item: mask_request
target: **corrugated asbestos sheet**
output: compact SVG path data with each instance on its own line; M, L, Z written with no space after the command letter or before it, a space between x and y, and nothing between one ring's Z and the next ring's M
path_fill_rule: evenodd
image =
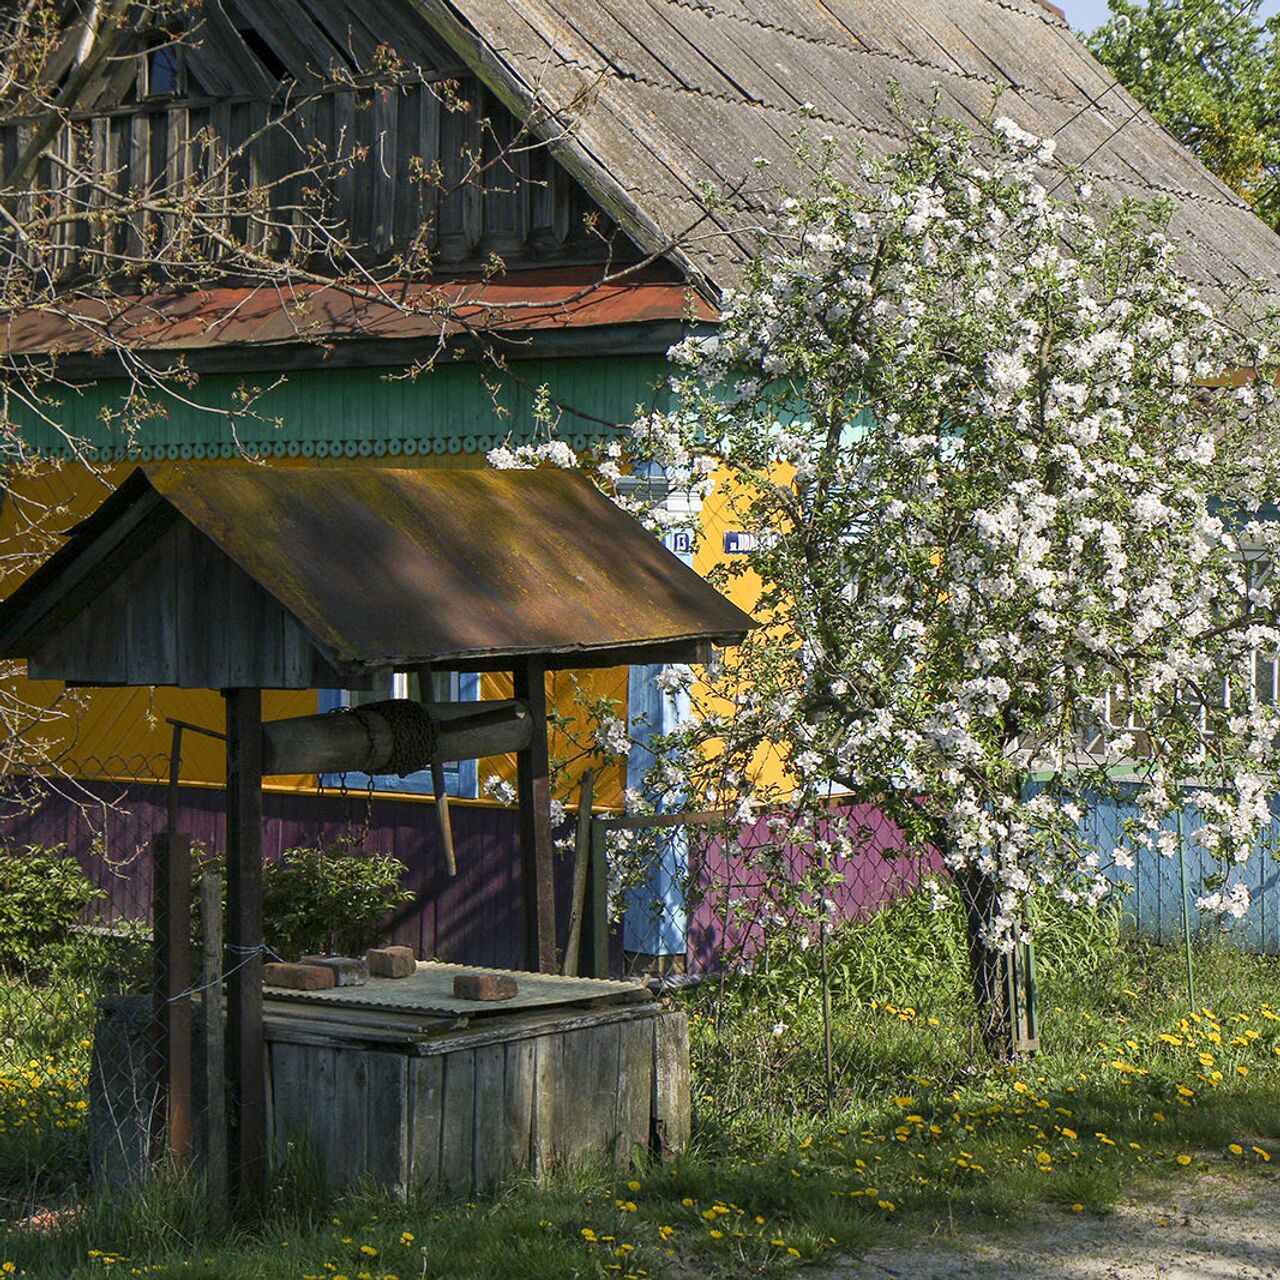
M1250 281L1279 293L1280 247L1274 234L1229 190L1166 133L1080 44L1061 17L1037 0L677 0L414 0L476 71L528 111L536 101L563 110L587 94L590 108L567 111L576 121L573 135L557 148L562 162L644 247L654 250L694 229L674 255L715 286L734 285L751 250L750 224L778 180L786 180L796 130L832 137L853 177L859 147L883 154L902 144L906 130L890 99L897 84L906 117L926 115L937 90L944 113L975 125L996 108L1036 134L1057 139L1060 159L1093 173L1103 199L1169 197L1186 274L1220 305ZM737 192L729 212L706 214L703 187Z
M699 643L737 643L754 623L579 474L564 471L400 470L380 467L293 469L229 465L138 468L97 511L73 530L69 542L0 606L0 642L6 654L27 656L93 614L96 600L110 596L92 583L126 574L138 552L117 550L151 510L171 508L282 607L304 630L325 660L344 673L428 663L475 669L507 666L514 655L543 655L551 667L614 665L641 649L666 646L683 649ZM175 636L175 646L199 645L201 636Z

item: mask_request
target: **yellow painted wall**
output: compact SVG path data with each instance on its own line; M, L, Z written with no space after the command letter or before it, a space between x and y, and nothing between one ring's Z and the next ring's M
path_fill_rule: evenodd
M745 495L728 468L722 468L712 475L712 489L703 504L700 514L701 537L694 555L694 569L704 577L710 576L717 567L730 564L739 558L724 552L724 534L744 528L744 521L735 511L735 506L744 500ZM757 574L748 569L718 586L734 604L766 625L759 609L761 582ZM771 789L784 794L792 790L792 781L775 754L762 751L751 764L751 772L757 787L763 791ZM723 714L731 709L728 697L716 695L703 684L692 689L693 704ZM773 475L777 484L790 485L794 478L794 468L780 465Z

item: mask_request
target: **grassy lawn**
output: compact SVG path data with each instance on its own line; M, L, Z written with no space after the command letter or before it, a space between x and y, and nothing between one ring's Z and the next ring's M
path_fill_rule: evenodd
M1050 1213L1101 1213L1135 1185L1185 1187L1198 1178L1227 1171L1266 1190L1280 1166L1280 963L1203 942L1196 952L1197 1009L1188 1011L1181 954L1128 939L1109 915L1046 917L1039 947L1043 1051L1029 1064L992 1064L972 1045L957 918L911 899L832 942L834 1091L828 1110L815 948L770 954L769 971L703 986L682 996L692 1021L698 1135L690 1155L673 1166L506 1188L502 1195L458 1203L424 1197L405 1204L368 1192L325 1203L301 1159L282 1172L260 1220L221 1233L209 1222L199 1188L157 1185L133 1201L91 1203L47 1232L0 1235L0 1257L20 1275L55 1278L128 1274L256 1280L314 1277L482 1277L539 1280L573 1277L734 1277L780 1273L837 1251L854 1252L887 1235L954 1223L998 1227L1035 1205ZM9 1125L23 1087L5 1080L0 1106Z

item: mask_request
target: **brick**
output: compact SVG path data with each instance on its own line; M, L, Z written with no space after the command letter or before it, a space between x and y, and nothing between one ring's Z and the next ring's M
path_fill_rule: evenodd
M365 960L359 958L303 955L300 962L305 965L317 965L332 969L334 973L337 987L366 985L370 970Z
M279 987L297 990L310 991L329 989L336 985L336 977L332 969L320 965L268 962L263 967L263 981L265 986Z
M365 957L369 973L374 976L393 978L401 978L412 976L416 971L416 959L412 948L405 946L389 946L367 950Z
M500 1001L509 999L515 996L518 990L516 979L509 974L479 973L467 973L454 976L453 993L456 998L477 1001Z

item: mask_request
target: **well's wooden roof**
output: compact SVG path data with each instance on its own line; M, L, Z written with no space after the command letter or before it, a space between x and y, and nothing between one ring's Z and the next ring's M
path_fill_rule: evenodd
M359 681L372 673L430 663L444 669L509 669L519 657L541 658L550 668L615 666L633 662L704 661L712 644L738 643L754 623L578 473L543 469L532 471L398 469L385 467L288 469L230 464L140 468L70 535L67 543L0 605L0 655L29 658L34 677L94 684L313 687L318 679Z
M896 83L906 116L924 116L938 90L944 113L977 125L993 108L1036 134L1057 139L1059 158L1093 173L1104 197L1170 198L1186 273L1218 305L1251 280L1280 293L1280 242L1241 200L1168 135L1085 49L1058 14L1037 0L662 0L416 0L462 58L524 114L544 103L575 119L573 135L558 145L559 158L642 246L655 251L694 228L674 256L716 288L734 284L752 248L748 227L769 186L786 173L796 129L833 137L853 174L858 146L882 153L902 144L906 133L890 102ZM740 189L730 212L707 217L702 192ZM756 158L772 163L762 179Z

